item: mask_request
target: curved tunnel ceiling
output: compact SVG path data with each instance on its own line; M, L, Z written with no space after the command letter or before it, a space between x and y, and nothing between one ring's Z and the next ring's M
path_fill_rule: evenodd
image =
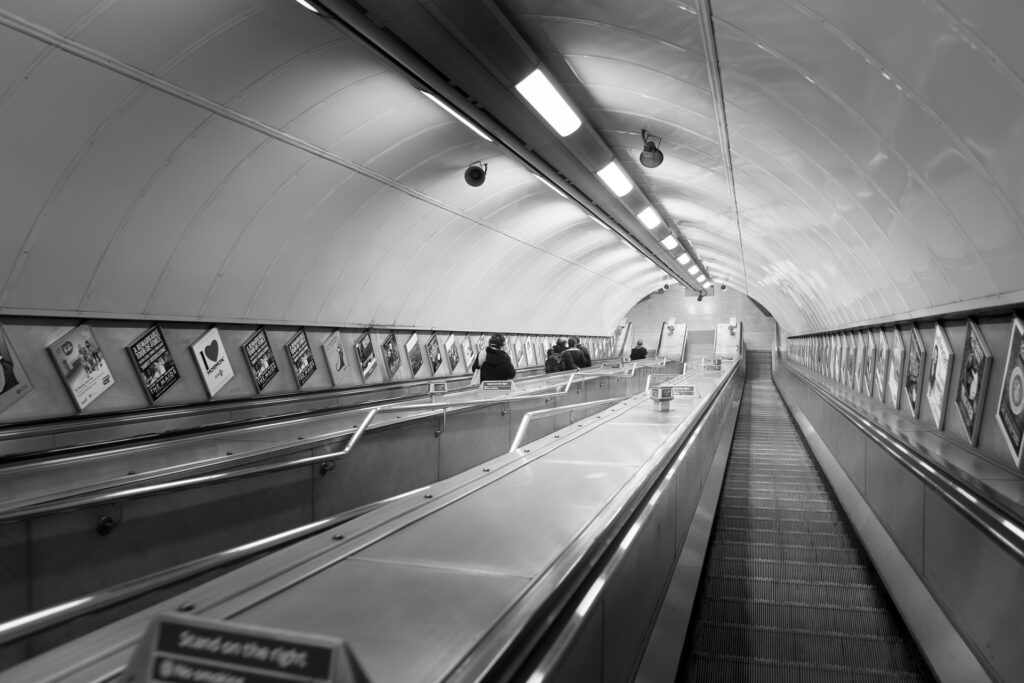
M546 0L380 0L363 4L324 0L321 10L359 14L388 31L465 101L456 104L498 134L499 143L484 141L424 97L415 78L340 26L286 0L63 0L0 0L0 313L204 320L606 334L636 301L671 278L694 284L659 241L673 233L715 281L745 291L766 307L789 333L834 329L1024 298L1024 51L1014 29L1024 24L1020 3L953 0L596 0L551 3ZM584 119L584 129L563 140L526 115L513 90L527 63L544 66ZM584 172L615 157L638 187L618 200ZM638 164L642 128L660 137L666 161L653 170ZM648 232L630 216L649 201L667 222ZM489 164L485 185L469 188L461 173L476 160ZM574 197L572 202L533 176L536 169ZM702 26L713 26L714 51Z

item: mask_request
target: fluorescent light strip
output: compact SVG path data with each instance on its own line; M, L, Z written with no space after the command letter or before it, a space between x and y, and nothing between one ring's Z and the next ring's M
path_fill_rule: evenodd
M540 69L536 69L516 85L516 89L527 101L555 130L560 136L565 137L577 130L581 125L581 120Z
M296 0L299 4L308 10L314 13L319 14L319 10L317 9L305 0Z
M637 218L644 224L647 229L652 229L661 223L662 219L652 207L649 206L638 214L637 213Z
M631 191L633 187L631 180L627 177L617 162L613 161L597 172L597 175L616 196L621 197L625 195Z
M437 97L430 93L425 91L419 91L425 96L447 112L479 136L489 142L493 142L493 139L486 134L478 127L446 103L441 100Z
M679 244L675 237L670 235L661 241L662 246L667 250L671 250L677 248Z
M537 173L532 174L539 180L546 185L553 191L564 198L568 198L564 192L547 179ZM598 221L602 226L604 225Z
M677 257L677 261L684 265L690 262L691 258L689 254L684 252L684 253Z
M695 275L700 271L699 267L695 264L688 269L688 271L691 275Z
M701 274L697 276L697 281L703 284L704 283L706 282L706 277L702 274Z

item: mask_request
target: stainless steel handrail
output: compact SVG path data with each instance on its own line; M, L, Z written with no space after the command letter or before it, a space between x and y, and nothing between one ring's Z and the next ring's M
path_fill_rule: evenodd
M347 522L390 503L415 495L426 488L422 487L277 534L222 551L163 570L72 600L0 623L0 648L47 629L96 612L102 609L126 602L151 592L189 581L206 573L253 558L261 554L284 547L294 542Z
M939 463L930 462L928 458L856 411L826 390L820 384L793 367L789 360L783 360L794 377L798 378L847 419L883 450L918 478L926 483L944 499L1020 562L1024 562L1024 525L1019 517L986 500L981 492L974 493L966 489L967 483L959 481Z
M574 383L600 377L629 377L635 374L635 366L627 372L573 373L568 378L563 389L553 392L537 394L505 395L493 398L426 404L399 404L370 408L343 449L323 454L298 457L275 463L215 472L161 482L126 487L118 486L113 490L100 490L51 499L44 502L19 505L0 511L0 522L14 521L28 517L55 513L102 504L110 504L148 495L186 489L305 466L321 464L323 474L333 469L332 461L348 456L357 445L375 417L380 413L417 411L417 418L446 413L450 408L464 408L561 396L567 394ZM215 465L222 470L224 464Z
M526 412L521 420L516 434L510 445L510 450L513 451L519 448L525 436L531 421L534 417L544 417L569 411L571 423L571 414L573 410L611 403L617 403L626 400L625 398L617 397L588 402Z

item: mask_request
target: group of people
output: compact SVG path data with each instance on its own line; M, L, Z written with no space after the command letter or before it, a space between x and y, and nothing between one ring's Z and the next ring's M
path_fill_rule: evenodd
M547 357L545 363L545 372L549 373L575 370L581 368L591 367L592 363L589 349L575 337L568 337L568 339L559 338L554 346L547 351Z
M504 349L506 342L504 334L496 333L490 336L486 347L479 349L472 364L471 370L475 373L479 370L479 381L486 381L514 379L516 371L508 354ZM578 337L558 338L556 344L548 350L545 365L545 372L550 373L575 370L592 366L590 350L579 341ZM637 340L636 346L630 352L631 360L645 359L648 351L644 346L642 340Z

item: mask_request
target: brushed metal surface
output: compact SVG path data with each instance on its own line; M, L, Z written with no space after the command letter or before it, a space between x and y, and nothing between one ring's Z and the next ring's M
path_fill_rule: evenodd
M267 600L240 613L237 618L240 622L326 635L345 638L372 681L438 681L458 661L526 586L528 581L521 577L440 567L414 566L391 562L352 559L326 572L320 572L292 588L289 592ZM328 598L331 609L319 608Z
M876 445L869 442L866 452L866 485L858 488L914 569L920 574L924 574L923 553L924 502L925 485L902 466L895 462Z

